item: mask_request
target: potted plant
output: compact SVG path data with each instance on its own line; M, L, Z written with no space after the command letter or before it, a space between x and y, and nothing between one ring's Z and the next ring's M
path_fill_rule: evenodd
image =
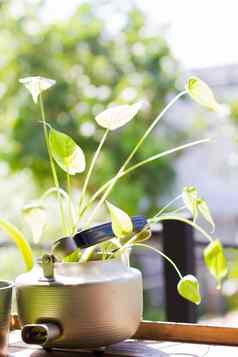
M182 193L157 212L151 218L137 217L132 218L125 212L108 201L109 195L119 180L133 171L160 158L196 145L208 143L210 139L196 141L170 149L130 166L132 159L154 128L167 112L182 96L189 95L194 101L211 110L220 111L222 107L217 102L210 88L197 77L189 78L184 91L180 92L162 111L155 119L133 149L117 173L93 194L89 199L86 195L88 185L103 146L109 134L133 120L143 105L141 101L132 105L121 105L109 108L96 116L95 121L105 130L98 147L89 165L77 207L73 203L72 197L71 176L85 172L86 162L82 148L69 136L52 128L46 120L42 93L55 84L55 81L41 77L29 77L20 80L30 92L35 103L39 101L43 128L54 185L38 200L23 208L24 215L32 230L34 236L39 238L46 218L44 203L44 198L54 191L58 197L62 225L63 245L64 254L59 255L58 242L54 245L52 253L44 255L38 266L31 270L33 265L32 254L26 241L20 232L8 222L2 221L1 227L17 241L24 257L29 273L24 274L16 280L18 312L23 327L22 336L26 342L40 344L46 348L53 347L65 348L88 347L94 348L111 344L133 336L142 318L142 281L140 272L129 265L129 255L131 249L141 248L150 249L169 261L179 275L177 290L181 296L196 304L200 303L201 299L198 280L192 275L183 276L175 263L161 251L156 249L147 242L151 235L150 224L171 220L182 221L192 226L200 232L209 243L204 250L204 260L209 272L216 278L218 287L227 273L227 265L221 242L200 226L196 221L199 215L209 222L213 232L215 226L208 206L205 200L200 197L195 187L185 187ZM102 205L106 205L111 220L108 224L91 228L94 224L95 216ZM65 172L67 184L67 192L60 187L57 171L57 166ZM79 249L82 242L82 233L96 237L86 249ZM194 216L192 221L184 217L183 210L187 210ZM175 210L171 209L175 201L181 201L181 206ZM97 240L97 232L104 234L102 240ZM79 234L78 240L74 239Z

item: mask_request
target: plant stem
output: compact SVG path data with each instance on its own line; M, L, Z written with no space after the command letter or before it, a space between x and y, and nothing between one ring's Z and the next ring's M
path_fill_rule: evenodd
M171 214L165 214L165 215L158 217L154 216L152 219L148 219L148 222L151 223L157 223L162 221L171 220L175 220L180 221L189 225L190 225L198 231L205 237L207 238L210 243L214 241L213 240L211 236L201 227L197 224L191 221L190 220L180 216Z
M138 142L126 160L109 185L101 198L87 220L84 226L84 228L90 226L91 223L97 211L101 206L104 202L109 194L116 183L121 174L134 156L145 140L160 120L173 104L181 97L187 93L187 91L183 91L176 96L161 112L152 123L144 134Z
M40 201L44 201L47 197L54 193L60 194L65 201L69 204L70 197L69 197L68 193L63 190L62 188L52 187L46 191L40 198ZM73 223L74 223L76 219L75 218L76 216L73 204L71 199L71 209L72 219Z
M131 238L123 245L116 251L115 256L118 256L124 253L124 251L130 247L131 245L132 247L134 243L137 239L137 235L135 235Z
M86 251L82 254L82 255L80 259L80 263L84 263L87 262L94 252L95 248L96 250L97 245L95 245L90 247L84 250Z
M91 162L87 175L85 179L84 183L80 197L79 204L79 219L81 216L81 214L83 202L85 197L84 198L88 185L88 184L94 168L100 152L104 143L109 132L109 128L108 130L107 128L102 138L101 139L96 151Z
M137 246L145 248L148 248L152 250L163 257L164 258L173 266L177 273L180 279L184 278L183 277L180 271L177 266L173 261L173 260L169 258L169 257L159 250L149 245L140 243L137 243L132 246L132 247Z
M58 178L50 148L49 143L48 132L47 125L45 117L45 114L43 100L41 92L39 96L40 102L40 106L41 114L43 125L44 135L49 157L52 174L53 178L54 184L59 191L60 188ZM65 223L64 213L63 202L59 192L57 192L58 199L60 208L61 217L63 229L64 233L67 234L67 231Z
M202 143L206 143L210 141L210 139L205 139L197 141L196 141L183 145L177 147L172 149L167 150L163 152L152 156L130 167L126 170L121 173L119 177L120 178L121 178L135 170L142 166L155 160L163 157L181 150L197 145ZM113 179L111 179L108 181L96 191L87 204L82 208L81 213L81 217L88 209L91 205L110 184L111 183Z
M183 196L180 194L172 200L167 204L160 210L155 214L155 218L156 217L160 216L163 212L165 212L168 207L169 207Z
M168 214L177 214L177 213L185 210L186 209L187 211L187 206L185 205L183 206L178 208L172 211L168 212Z
M44 200L50 195L53 193L57 193L61 194L62 197L68 201L69 200L69 196L68 195L63 189L55 187L52 187L46 191L41 197L40 200Z
M67 171L67 186L69 198L68 203L68 211L70 222L70 227L69 229L71 235L73 233L74 219L72 209L72 190L70 174Z

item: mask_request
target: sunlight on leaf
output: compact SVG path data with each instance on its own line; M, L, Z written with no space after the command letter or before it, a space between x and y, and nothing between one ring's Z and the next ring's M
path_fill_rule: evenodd
M194 77L190 77L186 86L186 88L189 94L193 100L202 106L207 108L211 110L219 112L220 110L220 105L216 100L214 95L212 91L206 83L201 80L197 77L193 76Z
M127 237L132 234L133 230L133 224L131 218L123 211L112 204L108 202L106 202L107 207L111 216L112 226L113 232L117 238L123 238Z
M207 246L204 250L204 257L206 265L211 274L216 278L217 282L217 288L220 288L221 284L221 280L225 277L228 271L228 268L226 258L224 254L224 251L221 243L219 240L215 240Z
M198 210L207 221L207 222L211 224L213 232L215 229L215 224L213 219L209 208L206 201L204 199L200 198L198 198L197 201L197 206Z
M33 258L32 251L28 243L24 237L24 235L13 225L7 221L3 219L0 219L0 229L2 229L16 244L22 255L24 259L25 264L28 271L32 269L33 265Z
M195 276L191 275L186 275L180 280L177 286L178 293L184 298L198 305L200 304L201 300L199 285L198 281Z
M56 82L55 80L50 79L38 76L33 76L35 77L28 77L20 79L19 82L25 85L26 88L28 89L32 96L34 102L37 103L38 97L42 92L48 89L53 86Z
M45 208L41 205L34 204L30 204L23 207L23 216L25 220L29 226L32 232L33 238L34 243L38 244L42 236L43 232L46 222L46 215Z
M141 108L143 104L143 102L142 101L132 105L122 105L108 108L108 109L97 115L95 119L98 124L99 125L110 130L114 130L123 126L133 119L133 118L138 112Z
M63 133L53 129L50 131L49 138L50 148L54 159L61 168L66 172L71 175L75 175L76 173L80 173L84 171L86 166L84 154L82 150L74 141L71 137Z
M197 209L197 200L198 194L197 189L193 186L187 186L183 188L182 197L185 204L188 209L192 214L194 219L195 222L198 214Z

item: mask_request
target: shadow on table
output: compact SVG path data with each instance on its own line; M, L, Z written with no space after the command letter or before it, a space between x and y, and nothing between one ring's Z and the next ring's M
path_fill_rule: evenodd
M159 350L158 345L154 346L145 343L134 341L126 341L109 347L104 351L83 351L77 350L73 351L65 350L53 350L47 351L39 348L35 349L31 346L24 348L23 346L15 347L10 347L10 353L8 357L66 357L74 357L78 356L83 357L110 357L114 356L119 357L157 357L166 357L173 356L165 352Z
M38 347L31 346L27 346L21 343L20 345L11 346L8 357L74 357L78 356L85 357L113 357L111 356L120 357L188 357L206 357L209 351L209 347L204 354L190 353L184 352L180 350L181 344L176 342L170 343L156 343L145 341L128 340L123 342L110 346L104 351L98 351L74 350L51 350L47 351L42 349ZM170 347L172 349L170 352Z

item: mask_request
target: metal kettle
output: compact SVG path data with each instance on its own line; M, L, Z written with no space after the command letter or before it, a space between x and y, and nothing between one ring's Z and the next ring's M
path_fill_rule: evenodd
M18 313L22 328L22 338L27 343L40 345L46 348L96 348L109 345L131 337L136 331L142 318L142 307L143 303L142 292L142 280L141 273L136 269L132 268L121 259L115 259L103 261L92 261L85 263L57 263L52 255L45 255L40 263L37 263L31 272L20 275L16 281L16 293Z

